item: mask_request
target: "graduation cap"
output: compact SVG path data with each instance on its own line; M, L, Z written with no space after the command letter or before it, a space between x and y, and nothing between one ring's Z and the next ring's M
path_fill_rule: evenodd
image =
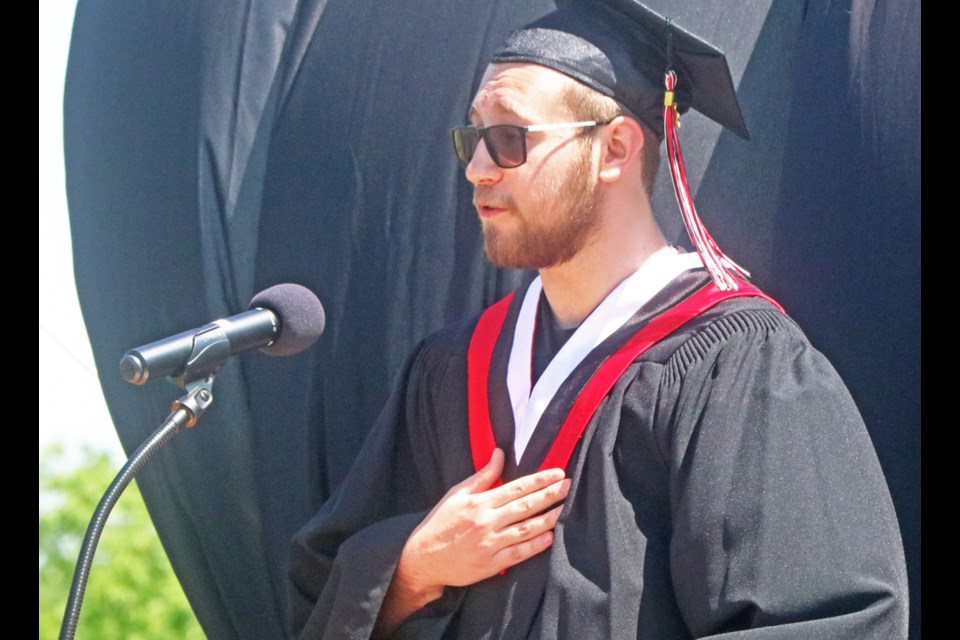
M715 282L723 289L737 289L736 275L747 277L748 273L723 254L697 215L687 182L677 134L679 115L693 108L745 139L749 136L736 96L731 74L724 54L715 47L634 0L574 0L570 2L557 2L558 9L514 32L492 58L493 63L525 62L549 67L622 104L667 143L667 156L680 209L688 234Z

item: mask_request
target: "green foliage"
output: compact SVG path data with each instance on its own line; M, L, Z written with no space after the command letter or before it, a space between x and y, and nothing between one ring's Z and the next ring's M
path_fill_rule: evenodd
M137 487L132 483L121 497L109 518L95 555L76 634L77 639L123 638L133 640L180 638L204 638L203 633L174 574L155 531ZM84 450L79 463L71 462L60 447L41 452L39 475L39 633L41 640L58 636L75 564L86 528L99 500L119 469L106 453Z

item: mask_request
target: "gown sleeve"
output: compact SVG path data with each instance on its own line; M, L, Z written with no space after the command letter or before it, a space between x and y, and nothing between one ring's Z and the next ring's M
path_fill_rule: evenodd
M430 413L429 378L444 375L442 358L437 359L427 343L411 357L395 391L372 429L345 480L318 512L293 538L290 550L289 589L289 617L292 636L303 638L368 638L371 634L402 549L409 535L446 491L437 460L437 443L424 434L425 414Z
M738 312L718 321L686 343L666 367L660 390L670 401L671 410L663 412L661 425L671 478L670 503L673 526L669 552L673 586L684 621L695 637L735 639L850 638L907 638L906 572L898 525L885 480L860 414L839 376L790 319L774 310Z

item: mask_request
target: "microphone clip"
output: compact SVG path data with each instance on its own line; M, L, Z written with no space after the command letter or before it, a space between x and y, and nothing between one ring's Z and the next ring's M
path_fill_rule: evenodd
M175 412L179 409L184 409L189 415L185 427L192 428L213 402L212 386L216 374L211 374L204 378L187 383L184 386L187 393L172 404L171 413Z
M211 385L213 377L219 372L230 357L232 352L231 343L224 328L215 322L208 325L195 334L191 352L186 362L183 372L178 375L169 377L177 386L188 390L191 383L209 378Z

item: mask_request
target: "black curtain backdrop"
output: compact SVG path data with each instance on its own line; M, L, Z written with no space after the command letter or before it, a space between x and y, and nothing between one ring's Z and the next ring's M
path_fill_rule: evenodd
M512 29L550 10L547 0L275 0L265 3L212 0L166 3L119 0L79 0L66 82L65 153L77 286L105 395L123 445L130 453L161 420L178 390L163 382L139 389L122 382L117 367L124 350L244 309L253 292L279 282L299 282L319 293L327 312L327 331L314 348L290 359L247 355L226 366L216 383L214 405L198 427L176 438L141 474L139 484L170 559L207 634L213 638L259 638L284 636L286 542L342 480L409 350L429 333L492 302L518 283L523 274L493 269L486 263L469 187L449 147L447 129L461 123L489 54ZM920 228L920 3L903 0L740 0L651 0L648 4L726 51L753 141L743 142L695 113L684 118L681 140L701 215L724 250L753 272L755 282L779 299L844 376L867 422L894 497L906 549L911 589L911 637L920 637ZM653 202L668 238L683 239L667 173L662 172Z

